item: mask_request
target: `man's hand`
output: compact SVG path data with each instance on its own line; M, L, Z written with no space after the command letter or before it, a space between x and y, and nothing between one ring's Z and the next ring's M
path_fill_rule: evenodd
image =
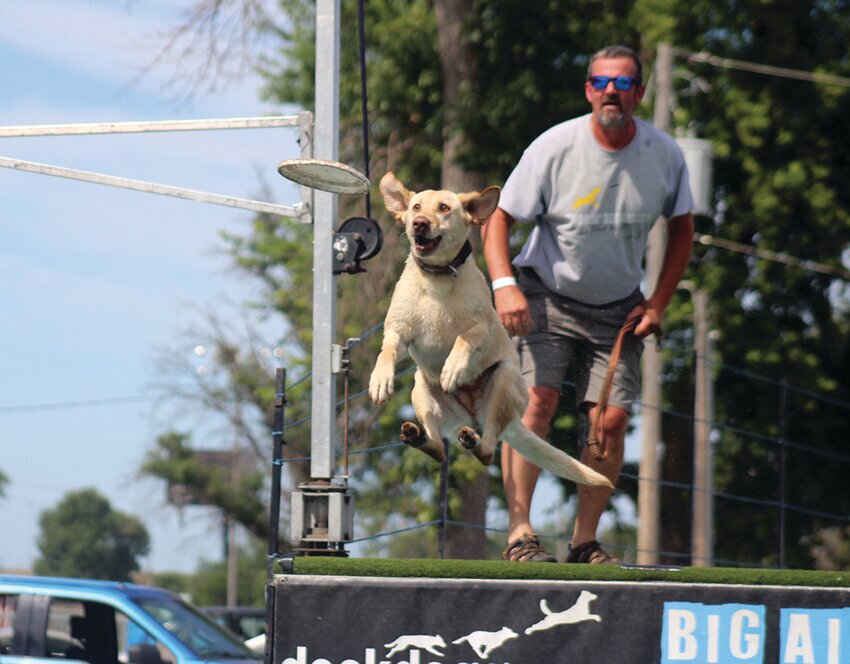
M630 312L628 318L642 312L641 317L634 331L634 335L639 338L645 338L651 334L655 334L660 338L662 333L661 320L663 315L663 311L659 311L648 301L637 306Z
M507 286L497 289L494 293L494 301L497 314L503 325L510 336L523 336L528 333L531 327L531 318L527 300L521 290L516 286Z

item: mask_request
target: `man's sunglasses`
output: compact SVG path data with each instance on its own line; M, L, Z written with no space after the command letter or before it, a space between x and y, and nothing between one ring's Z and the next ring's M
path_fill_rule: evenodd
M629 91L635 84L640 85L639 81L634 77L626 76L611 77L605 76L592 76L588 79L593 90L605 90L610 82L613 81L615 89L621 91Z

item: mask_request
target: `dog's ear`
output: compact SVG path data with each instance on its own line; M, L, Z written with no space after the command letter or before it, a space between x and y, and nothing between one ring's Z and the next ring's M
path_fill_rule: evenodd
M484 223L495 210L498 204L500 193L499 187L495 186L490 186L480 192L472 192L459 194L460 200L464 208L471 216L473 225L480 225Z
M397 222L401 221L401 217L408 208L409 202L413 195L395 176L393 172L389 171L382 178L379 186L383 199L387 211L391 213Z

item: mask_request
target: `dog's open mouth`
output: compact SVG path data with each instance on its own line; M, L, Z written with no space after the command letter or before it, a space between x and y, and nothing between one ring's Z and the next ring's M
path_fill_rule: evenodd
M415 235L414 241L416 252L421 255L428 255L434 252L441 242L442 236L430 237L423 235Z

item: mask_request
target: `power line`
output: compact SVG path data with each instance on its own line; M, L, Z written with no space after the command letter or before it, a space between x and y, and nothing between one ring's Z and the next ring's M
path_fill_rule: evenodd
M719 57L705 52L694 52L674 47L674 51L677 55L687 58L688 62L699 62L718 67L741 70L766 75L846 87L850 87L850 78L834 75L792 69ZM732 241L696 233L694 239L704 245L710 245L797 267L850 281L850 271L809 260L804 260L782 253L757 248Z
M720 57L703 52L691 52L680 49L675 49L676 53L687 58L688 62L694 62L705 63L716 67L733 69L777 77L788 78L844 87L850 87L850 78L829 74L824 74L755 63Z
M718 247L754 256L775 262L798 267L806 270L820 273L839 278L846 281L850 281L850 271L834 267L814 261L796 258L787 254L759 248L737 242L695 232L694 239L702 245Z
M11 413L31 412L49 410L94 407L101 406L153 400L161 397L161 394L157 395L139 395L120 397L86 400L17 405L13 406L0 406L0 414Z

